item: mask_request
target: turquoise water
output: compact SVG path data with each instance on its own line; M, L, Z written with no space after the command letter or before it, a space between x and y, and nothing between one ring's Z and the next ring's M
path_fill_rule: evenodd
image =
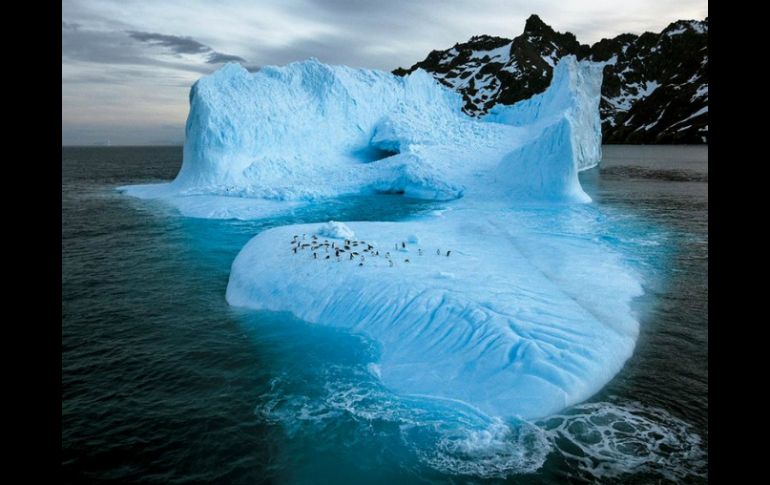
M589 402L564 411L563 415L534 423L504 423L454 405L399 398L380 386L368 365L377 360L377 344L336 329L310 325L285 314L243 311L229 307L224 300L230 265L238 251L256 233L279 224L332 220L392 220L436 208L435 204L390 196L339 199L280 217L258 221L221 221L184 218L161 204L128 198L114 191L116 186L173 179L181 162L181 147L63 148L62 425L63 471L70 481L219 482L242 483L516 483L706 481L708 440L707 295L707 147L624 147L606 147L602 168L581 174L582 183L606 217L608 232L601 235L626 253L645 278L646 294L636 302L642 330L634 355L619 375Z

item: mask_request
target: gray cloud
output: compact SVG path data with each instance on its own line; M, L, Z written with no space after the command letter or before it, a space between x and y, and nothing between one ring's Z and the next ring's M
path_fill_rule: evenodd
M82 28L77 24L62 21L62 62L71 61L117 65L159 66L207 75L213 71L212 65L231 61L246 63L245 59L239 56L219 52L206 45L191 38L138 31L105 31ZM176 56L172 58L160 56L148 51L143 44L156 45L169 50ZM177 57L181 54L195 55L209 53L198 61ZM74 82L71 77L62 82Z
M233 55L226 54L214 51L210 54L206 62L210 64L217 64L229 62L239 62L244 63L247 61L241 57Z
M146 32L134 31L127 31L130 37L140 41L154 45L157 45L169 48L173 52L179 54L194 54L205 53L213 50L209 47L189 37L181 37L177 36Z

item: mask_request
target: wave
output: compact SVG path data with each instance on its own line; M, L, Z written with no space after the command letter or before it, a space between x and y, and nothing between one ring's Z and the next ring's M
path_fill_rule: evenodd
M588 480L620 479L633 474L652 474L674 481L706 477L707 458L702 439L689 424L664 410L621 399L575 405L559 414L533 422L488 416L460 402L411 396L396 396L378 382L375 366L369 365L354 367L331 365L321 371L322 384L308 388L284 375L273 378L268 391L261 396L255 413L261 420L281 427L290 438L300 438L340 433L350 437L345 446L353 448L378 436L378 441L395 443L419 464L442 474L480 479L500 479L541 473L546 460L552 457L569 462ZM390 435L391 440L382 440L383 433ZM331 446L339 440L325 439Z

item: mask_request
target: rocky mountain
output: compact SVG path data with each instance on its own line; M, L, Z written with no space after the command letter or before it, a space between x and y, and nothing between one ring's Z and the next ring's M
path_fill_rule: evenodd
M392 72L402 76L420 67L429 72L441 83L460 92L465 100L464 110L471 116L481 116L497 103L511 104L543 91L550 83L554 65L561 56L573 54L576 58L604 63L604 73L600 108L604 143L684 143L708 143L708 21L682 20L672 23L659 33L623 34L611 39L603 39L591 46L579 43L574 34L556 32L535 14L526 20L524 32L514 39L481 35L442 51L432 51L427 58L408 69L398 68Z

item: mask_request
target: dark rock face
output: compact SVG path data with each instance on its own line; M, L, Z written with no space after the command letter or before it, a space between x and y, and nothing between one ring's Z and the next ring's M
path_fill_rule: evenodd
M399 68L392 72L403 76L420 67L432 74L439 82L461 93L465 102L464 109L471 116L481 116L496 104L511 104L544 91L550 83L554 64L565 55L576 55L578 59L605 63L600 110L602 119L603 139L604 143L708 143L708 17L703 21L676 21L659 33L623 34L611 39L603 39L592 46L580 44L572 33L557 33L534 14L527 19L523 34L513 39L481 35L443 51L432 51L427 58L408 69Z

